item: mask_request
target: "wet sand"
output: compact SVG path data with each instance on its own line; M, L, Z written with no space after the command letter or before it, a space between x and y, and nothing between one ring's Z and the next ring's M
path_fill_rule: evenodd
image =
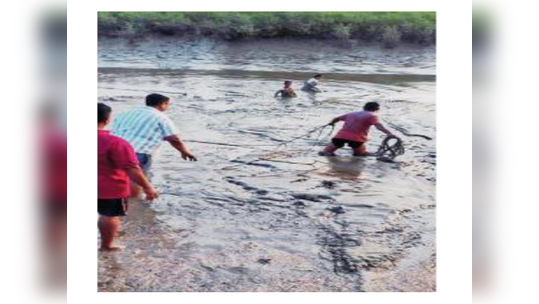
M284 147L277 146L282 142L301 135L339 115L355 110L369 100L382 103L382 118L411 133L422 134L435 138L435 63L432 51L397 50L389 53L370 48L357 51L318 49L320 59L311 68L321 69L326 65L327 76L320 86L325 92L315 96L300 92L294 100L273 99L273 93L280 88L284 79L293 79L299 92L299 81L311 75L304 67L304 45L282 48L282 44L266 46L263 56L245 45L233 46L214 45L208 42L177 44L162 41L136 44L100 42L99 99L111 105L116 113L141 105L145 95L155 91L174 97L174 103L169 113L200 162L186 163L169 147L164 147L155 162L153 180L163 197L151 205L134 201L119 243L128 247L120 253L99 253L98 287L100 291L435 291L436 239L435 217L436 155L435 141L403 136L407 152L394 163L383 163L371 158L353 158L345 148L338 158L326 158L315 155L329 141L330 133L314 134ZM382 139L381 134L373 129L369 150L375 149ZM204 142L236 144L240 146L212 145ZM361 62L351 57L363 53ZM169 58L160 58L155 54L168 54Z

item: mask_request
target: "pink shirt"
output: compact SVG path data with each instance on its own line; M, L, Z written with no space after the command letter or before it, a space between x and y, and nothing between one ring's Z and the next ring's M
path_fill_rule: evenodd
M98 199L110 199L125 198L130 195L130 181L124 169L140 166L134 150L130 144L125 140L119 137L110 134L110 131L98 130Z
M344 127L338 132L335 138L350 140L352 141L365 142L368 140L368 133L371 126L380 123L379 118L374 112L366 111L360 111L347 114L338 118L344 122Z

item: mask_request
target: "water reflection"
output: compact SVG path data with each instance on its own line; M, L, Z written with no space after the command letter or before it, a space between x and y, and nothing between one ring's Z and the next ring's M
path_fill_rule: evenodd
M349 180L362 179L362 173L365 167L365 159L358 157L325 157L328 161L329 168L328 172L330 175L339 177L343 179Z

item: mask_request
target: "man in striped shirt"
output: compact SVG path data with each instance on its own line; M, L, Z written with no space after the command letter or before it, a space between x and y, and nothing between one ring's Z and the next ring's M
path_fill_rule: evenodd
M128 111L118 116L114 121L112 128L113 134L126 140L132 145L135 150L142 169L148 176L152 161L152 157L157 152L163 141L167 141L173 147L180 152L184 160L197 161L197 159L187 148L179 136L176 126L172 121L165 113L170 108L170 98L159 94L151 94L146 97L146 106ZM138 196L139 191L135 189L134 196Z

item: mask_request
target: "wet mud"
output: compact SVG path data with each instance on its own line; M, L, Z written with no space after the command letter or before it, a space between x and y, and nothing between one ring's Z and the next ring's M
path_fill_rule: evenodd
M186 162L169 147L164 146L155 160L153 181L162 197L153 203L133 201L119 243L127 247L120 253L98 253L98 291L434 291L436 287L436 193L435 59L433 49L400 49L389 51L377 48L347 49L329 47L309 48L299 42L221 45L210 41L172 41L120 42L116 41L99 41L99 100L110 104L116 114L143 104L145 95L156 92L171 96L174 101L169 114L199 161L195 163ZM338 116L358 109L367 101L380 101L382 118L400 129L407 153L392 163L380 162L373 158L352 157L349 148L338 151L339 157L329 158L316 156L331 137L328 129L288 143L290 139L300 136ZM323 93L312 95L300 91L301 81L317 71L327 75L320 84ZM283 80L293 80L298 94L296 99L274 99L273 94L282 87ZM368 150L376 150L383 138L379 132L372 130ZM406 136L402 133L428 135L432 140Z

